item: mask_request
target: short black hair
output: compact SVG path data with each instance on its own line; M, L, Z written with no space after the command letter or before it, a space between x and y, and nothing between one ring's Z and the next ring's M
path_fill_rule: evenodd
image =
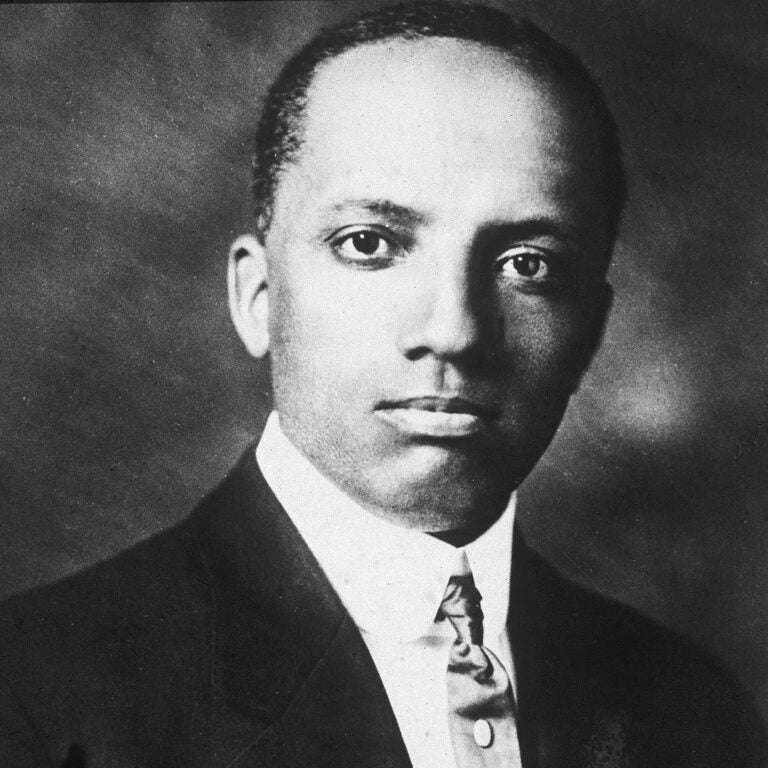
M609 208L610 242L615 239L626 199L626 183L622 151L616 124L597 83L576 55L545 33L530 20L481 5L457 4L443 0L428 0L384 7L320 32L287 62L266 95L256 132L253 162L253 185L257 237L263 243L271 222L274 200L280 174L297 156L303 141L302 131L309 89L319 65L343 53L366 44L395 39L410 41L434 37L447 38L476 43L505 52L534 74L542 75L564 85L581 100L602 147L606 204Z

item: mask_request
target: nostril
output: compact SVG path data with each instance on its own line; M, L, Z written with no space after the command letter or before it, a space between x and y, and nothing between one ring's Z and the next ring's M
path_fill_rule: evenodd
M468 356L476 356L481 350L490 351L504 332L504 318L500 316L498 331L496 327L497 317L495 303L469 275L462 274L431 274L431 281L425 282L419 295L420 301L414 301L413 311L402 317L398 343L399 350L408 359L413 360L429 355L444 359L464 359Z

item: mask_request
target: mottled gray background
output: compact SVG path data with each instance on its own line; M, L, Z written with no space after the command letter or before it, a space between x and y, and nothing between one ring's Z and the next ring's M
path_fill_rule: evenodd
M231 330L225 305L224 256L231 237L249 227L248 174L250 139L260 96L287 54L322 25L375 2L121 6L5 6L0 9L1 243L0 362L0 582L4 595L51 580L113 553L179 518L219 478L261 427L269 402L267 369L249 359ZM768 363L767 154L768 12L761 0L532 0L504 4L526 12L583 56L604 84L626 144L632 198L612 272L618 298L602 350L549 454L526 485L520 512L530 540L566 573L624 601L714 648L737 671L768 713Z

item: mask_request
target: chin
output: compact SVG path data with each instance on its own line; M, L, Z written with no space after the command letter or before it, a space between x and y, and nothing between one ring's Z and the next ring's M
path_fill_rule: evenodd
M459 456L450 461L411 461L382 475L378 483L364 491L364 496L376 499L375 504L385 516L408 526L431 532L448 531L474 524L481 519L497 517L507 505L511 494L517 486L514 473L496 457L494 461L470 460L465 456Z

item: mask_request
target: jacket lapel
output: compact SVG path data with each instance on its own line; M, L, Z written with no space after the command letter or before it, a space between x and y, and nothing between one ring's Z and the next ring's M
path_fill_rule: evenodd
M226 706L254 725L255 740L245 748L238 766L280 767L321 765L402 768L410 765L399 730L375 666L358 631L320 567L262 477L252 448L196 515L199 548L209 575L215 614L213 685Z
M515 529L509 627L517 679L518 709L518 734L524 768L628 768L635 764L630 757L632 723L622 696L617 694L606 639L617 614L610 614L607 623L603 614L611 609L608 602L586 592L561 576L526 545L520 530Z
M342 624L337 635L312 673L306 684L277 722L254 748L250 765L301 768L324 765L375 768L406 768L410 763L385 693L356 627L348 618Z

